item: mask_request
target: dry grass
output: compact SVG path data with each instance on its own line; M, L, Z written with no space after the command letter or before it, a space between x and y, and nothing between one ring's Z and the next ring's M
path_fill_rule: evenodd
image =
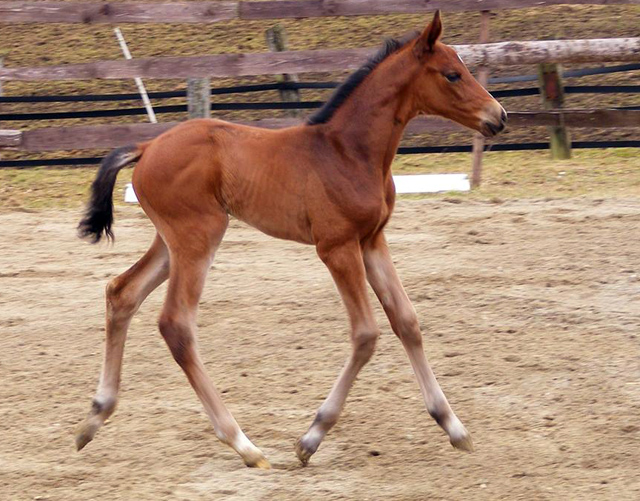
M582 196L597 198L608 198L640 196L640 155L633 149L575 151L573 159L565 161L551 161L548 152L495 152L486 154L484 162L484 180L481 188L470 193L428 195L431 197L468 198L491 201L528 198L564 198ZM31 169L0 169L0 210L30 210L46 208L80 208L86 201L89 187L95 172L95 168L35 168ZM429 155L405 155L397 157L394 166L394 173L431 173L468 172L471 161L470 154L433 154ZM117 204L122 204L124 185L130 181L132 169L125 169L120 173L115 198Z

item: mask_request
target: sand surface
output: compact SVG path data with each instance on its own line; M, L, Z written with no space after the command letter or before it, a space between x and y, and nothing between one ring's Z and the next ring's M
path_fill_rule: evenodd
M439 200L401 200L386 234L400 274L419 315L431 363L450 402L473 435L477 451L473 454L457 453L426 412L408 362L379 305L375 306L382 334L375 357L360 375L341 418L306 469L299 466L293 450L294 440L306 430L349 353L347 318L329 275L311 247L272 239L233 221L215 262L203 297L199 317L201 351L209 371L239 423L273 463L272 471L247 469L233 451L218 442L197 398L169 353L155 326L165 287L149 298L132 322L126 347L120 406L110 421L80 454L73 449L73 429L86 416L97 381L103 346L104 285L138 259L153 238L153 228L136 206L116 210L116 246L90 246L75 238L76 211L7 212L0 214L0 496L7 500L308 500L498 500L640 499L640 346L640 200L577 200L519 201L495 204Z

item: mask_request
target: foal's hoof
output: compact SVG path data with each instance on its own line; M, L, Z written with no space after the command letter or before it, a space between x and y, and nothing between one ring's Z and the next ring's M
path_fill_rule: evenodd
M91 442L101 425L99 423L91 422L90 420L86 420L79 427L75 437L75 442L77 451L81 450L90 442Z
M295 448L296 454L302 465L303 466L307 466L310 458L315 452L315 450L311 450L305 447L301 437L295 444Z
M469 433L465 429L465 434L458 437L451 437L450 442L453 447L459 450L469 452L473 452L474 450L473 442Z
M249 467L263 469L267 470L272 468L268 460L263 456L255 459L245 459L245 465Z
M251 465L251 467L255 467L260 469L264 469L266 470L271 469L271 465L269 461L265 458L263 457L262 459L258 460L255 464Z

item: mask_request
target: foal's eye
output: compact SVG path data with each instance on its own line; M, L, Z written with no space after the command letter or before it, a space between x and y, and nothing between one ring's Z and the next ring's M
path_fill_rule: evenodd
M458 73L448 73L450 74L445 74L446 79L450 82L456 82L460 80L461 79L461 75Z

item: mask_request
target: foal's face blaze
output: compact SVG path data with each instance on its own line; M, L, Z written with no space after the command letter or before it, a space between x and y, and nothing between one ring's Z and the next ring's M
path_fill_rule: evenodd
M487 137L493 137L505 128L507 114L503 108L471 74L454 49L439 41L442 31L439 12L436 12L433 20L417 40L413 48L414 55L421 61L421 71L413 86L418 108L422 113L442 116L481 133Z

